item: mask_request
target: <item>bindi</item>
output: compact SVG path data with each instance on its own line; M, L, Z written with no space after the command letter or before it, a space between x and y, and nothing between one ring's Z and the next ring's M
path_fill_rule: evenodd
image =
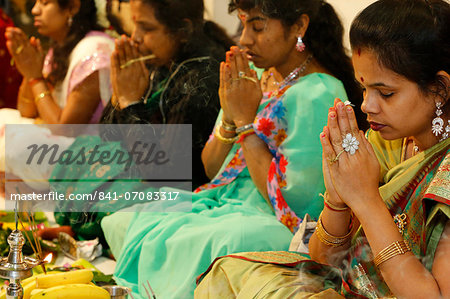
M359 48L357 52L359 57L360 55L361 57L361 48Z
M363 82L365 81L363 77L360 78L361 82L365 83Z
M247 15L245 14L239 14L239 18L244 24L247 19Z

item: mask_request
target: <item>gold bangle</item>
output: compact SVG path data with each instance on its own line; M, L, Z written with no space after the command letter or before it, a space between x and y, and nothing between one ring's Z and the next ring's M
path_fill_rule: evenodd
M316 229L316 235L320 241L324 244L328 246L335 247L339 247L343 245L350 239L352 231L350 228L349 232L345 235L340 237L331 235L324 229L321 218L322 218L322 214L320 214L317 224Z
M378 253L374 259L374 263L377 267L386 261L398 255L401 255L406 253L407 252L411 251L411 250L408 244L403 240L401 241L396 241L391 244Z
M236 134L236 130L231 127L226 126L222 121L220 121L219 128L219 129L221 128L225 131L223 132L230 133Z
M231 144L235 142L238 138L238 136L233 137L229 138L223 137L220 132L220 128L218 127L215 128L214 136L221 142L225 144Z
M320 194L323 198L324 199L325 207L329 208L330 210L339 212L348 210L350 209L346 204L345 207L341 207L337 206L329 201L327 198L328 198L328 194L326 191L325 195Z
M225 130L228 131L235 132L237 127L234 125L228 123L222 119L220 122L220 126Z
M37 95L34 100L37 105L38 102L39 101L45 97L51 95L50 91L46 91L44 92L43 92Z

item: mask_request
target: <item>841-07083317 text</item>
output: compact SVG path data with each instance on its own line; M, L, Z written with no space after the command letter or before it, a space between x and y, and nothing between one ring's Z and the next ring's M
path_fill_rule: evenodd
M10 200L27 201L35 200L38 201L94 201L98 200L101 201L115 201L119 200L134 201L173 201L177 199L179 195L179 192L173 191L169 192L157 191L145 191L115 192L102 192L96 191L89 194L70 194L66 195L55 191L51 191L47 193L35 193L35 192L23 194L10 194Z

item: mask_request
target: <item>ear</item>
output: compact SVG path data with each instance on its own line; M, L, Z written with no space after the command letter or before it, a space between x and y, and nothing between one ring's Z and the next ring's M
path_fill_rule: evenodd
M72 0L71 3L69 10L72 17L73 16L74 16L79 12L81 4L81 0Z
M309 16L306 14L302 14L298 19L294 25L293 25L292 29L295 35L295 36L299 36L304 37L308 28L310 20Z
M450 76L446 71L440 70L442 71L437 72L436 77L437 87L437 91L439 95L441 102L443 99L443 105L447 104L449 100L450 96Z

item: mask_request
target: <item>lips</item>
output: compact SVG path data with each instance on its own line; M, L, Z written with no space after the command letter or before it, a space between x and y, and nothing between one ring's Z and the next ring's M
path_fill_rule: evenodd
M248 51L246 51L247 57L249 60L253 60L254 58L258 56L258 54L257 56L254 52Z
M379 131L385 127L386 127L386 125L370 121L369 121L371 129L375 131Z

